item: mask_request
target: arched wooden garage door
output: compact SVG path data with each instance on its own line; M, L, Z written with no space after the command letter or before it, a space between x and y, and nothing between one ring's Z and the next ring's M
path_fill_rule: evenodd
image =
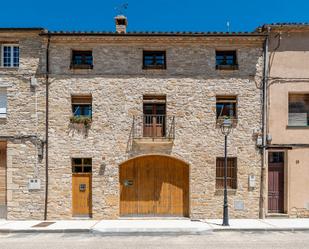
M119 180L120 178L120 216L189 216L189 166L183 162L177 159L171 157L158 155L151 155L134 158L120 165Z

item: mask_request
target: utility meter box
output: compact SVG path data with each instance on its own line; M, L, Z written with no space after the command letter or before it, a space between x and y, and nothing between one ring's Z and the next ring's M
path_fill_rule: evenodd
M263 145L263 138L260 136L258 136L256 142L257 146L260 147Z
M40 179L29 179L28 184L28 189L31 190L39 190L41 185L41 183Z
M30 86L33 87L37 87L38 85L37 78L36 80L35 76L32 76L30 79Z
M256 183L256 179L255 175L249 175L248 180L248 181L249 188L253 189L251 188L255 188Z

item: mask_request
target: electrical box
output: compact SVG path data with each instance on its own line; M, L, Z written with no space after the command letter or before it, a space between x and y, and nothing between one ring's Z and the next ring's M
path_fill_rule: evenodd
M244 210L245 209L244 205L244 201L242 200L235 200L234 203L234 209L240 211Z
M28 189L31 190L39 190L41 186L41 182L40 179L29 179L28 184Z
M30 80L30 86L33 87L37 87L38 85L37 79L33 76L32 76Z
M263 145L263 140L261 136L259 136L258 135L256 143L258 147L259 145L259 147Z
M256 177L253 175L249 175L248 180L249 185L248 183L249 187L250 188L255 188L256 182Z

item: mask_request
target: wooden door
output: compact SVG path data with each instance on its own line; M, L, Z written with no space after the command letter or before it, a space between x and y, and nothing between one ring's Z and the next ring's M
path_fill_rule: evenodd
M152 103L152 104L148 103L144 103L143 110L144 117L143 118L143 136L146 137L161 137L165 136L165 116L166 108L165 104L160 103L160 104L156 103Z
M72 212L73 216L91 216L92 204L92 191L91 174L73 174L72 177Z
M7 169L6 163L7 159L6 146L6 142L0 142L0 218L6 218L6 204L7 206L6 197L6 167Z
M187 164L173 158L162 156L145 156L126 162L120 166L120 215L125 216L188 216L189 210L189 169Z
M270 152L269 158L268 169L268 212L271 213L284 213L284 153L282 152ZM276 153L283 153L281 154L274 154Z

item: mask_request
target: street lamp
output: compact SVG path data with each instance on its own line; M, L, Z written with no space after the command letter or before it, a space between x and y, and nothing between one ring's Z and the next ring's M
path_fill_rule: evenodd
M232 128L232 123L231 119L224 119L224 120L221 125L221 131L222 133L225 137L225 144L224 155L225 159L224 164L224 195L223 214L223 221L222 226L229 226L228 208L227 189L227 138Z

